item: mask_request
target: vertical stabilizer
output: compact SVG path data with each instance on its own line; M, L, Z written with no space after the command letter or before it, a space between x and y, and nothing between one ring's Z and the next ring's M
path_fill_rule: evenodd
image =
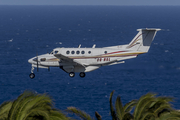
M140 31L138 33L129 44L127 47L127 49L139 51L144 52L148 52L148 51L153 40L155 36L157 31L161 30L162 29L158 29L150 28L152 29L145 28L147 29L139 29L136 31Z

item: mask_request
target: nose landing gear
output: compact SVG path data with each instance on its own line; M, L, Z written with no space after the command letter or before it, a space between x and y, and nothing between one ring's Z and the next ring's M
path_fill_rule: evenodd
M34 68L35 67L32 67L31 72L31 74L29 76L32 80L35 76L34 72L33 74Z
M34 75L36 74L32 73L28 76L32 79L36 76Z

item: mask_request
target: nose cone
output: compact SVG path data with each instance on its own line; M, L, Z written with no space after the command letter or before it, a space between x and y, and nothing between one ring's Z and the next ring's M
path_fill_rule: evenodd
M30 59L27 61L31 64L36 64L37 62L37 57L34 57Z
M33 62L32 58L27 61L31 64L33 63Z

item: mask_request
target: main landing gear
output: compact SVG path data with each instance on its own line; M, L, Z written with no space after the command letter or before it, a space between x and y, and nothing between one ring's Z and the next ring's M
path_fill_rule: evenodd
M82 72L78 75L82 78L86 77L85 76L85 73L83 72Z
M70 72L69 75L72 79L75 75L75 73L74 72Z
M75 75L75 73L74 72L70 72L69 75L72 79ZM82 72L78 75L82 78L85 77L85 73L83 72Z

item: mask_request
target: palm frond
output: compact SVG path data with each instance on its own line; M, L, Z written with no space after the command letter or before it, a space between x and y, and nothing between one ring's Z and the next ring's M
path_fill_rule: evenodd
M170 112L164 113L158 118L155 120L180 120L180 112L176 111L172 111Z
M143 96L139 99L136 107L134 111L134 118L135 120L139 120L142 116L142 115L146 113L146 109L148 109L151 104L154 100L154 98L155 94L147 93L149 94L147 94Z
M155 119L155 115L152 113L150 112L146 112L148 113L143 114L141 120L151 120L149 119L153 118Z
M166 110L167 111L168 110L172 110L171 106L167 104L163 104L165 105L162 105L154 111L154 113L156 117L160 116L163 112L161 111Z
M8 115L8 120L16 120L16 115L18 114L16 114L18 110L19 109L17 109L22 99L24 99L28 96L32 96L34 94L32 92L26 91L20 95L13 103Z
M2 103L0 107L0 119L4 116L7 118L10 110L12 106L12 102L11 101L7 101L7 102Z
M96 110L95 115L97 119L98 120L103 120L100 118L102 118L100 114L99 114Z
M68 107L66 111L70 113L73 113L78 116L84 120L93 120L89 114L85 113L85 112L78 109L74 107Z
M119 120L123 120L122 119L124 115L124 111L123 104L122 104L120 96L118 96L116 100L115 106L116 108L116 114Z
M71 118L69 118L64 114L62 112L58 110L57 110L54 109L50 111L50 120L69 120Z
M125 112L123 117L122 120L133 120L134 118L132 114L128 112Z
M124 105L124 111L127 112L131 112L131 111L133 108L134 107L137 105L137 100L133 100L128 103Z
M33 117L35 120L36 116L38 119L39 117L44 118L41 120L49 120L49 113L48 112L43 110L43 108L38 108L40 109L34 109L29 112L31 113L25 113L21 116L20 117L20 118L16 120L25 120L29 118L29 117Z
M116 114L112 103L112 97L114 93L114 91L112 91L110 95L109 101L110 103L110 110L112 118L112 120L117 120Z

